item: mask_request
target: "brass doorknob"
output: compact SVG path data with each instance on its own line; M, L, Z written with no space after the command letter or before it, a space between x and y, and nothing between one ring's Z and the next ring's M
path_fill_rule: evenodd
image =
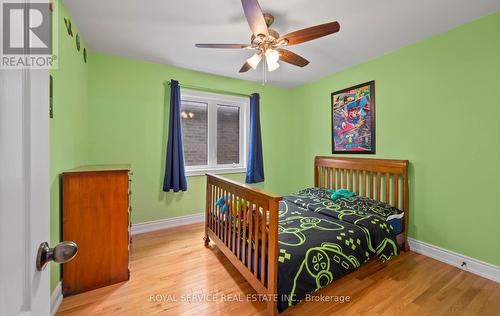
M38 250L36 262L36 266L38 271L42 271L51 260L57 263L62 264L67 262L73 259L76 255L78 251L78 247L76 243L71 241L63 241L55 246L54 248L50 248L49 244L46 242L41 243Z

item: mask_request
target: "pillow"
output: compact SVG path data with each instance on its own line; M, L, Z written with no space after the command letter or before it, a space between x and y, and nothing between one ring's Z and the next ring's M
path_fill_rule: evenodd
M363 212L369 214L376 215L388 221L395 219L400 219L404 217L404 212L397 208L386 203L369 198L356 195L351 197L342 196L333 200L331 198L331 190L323 188L306 188L290 196L296 200L297 198L303 201L312 200L319 202L323 200L333 201L334 203L339 205L343 208Z
M386 221L392 228L394 236L401 233L403 229L403 222L404 212L397 208L386 203L374 200L367 197L357 196L343 196L332 199L331 190L313 187L301 190L292 195L284 196L284 199L308 209L312 211L316 211L320 209L324 206L331 207L335 204L338 208L356 211L362 214L372 215L380 218ZM345 193L347 191L341 191Z

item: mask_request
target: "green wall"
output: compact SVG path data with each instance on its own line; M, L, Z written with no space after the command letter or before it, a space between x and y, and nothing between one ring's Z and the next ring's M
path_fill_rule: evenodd
M90 54L89 107L90 122L89 163L131 163L133 172L132 193L132 222L137 223L202 212L204 208L205 176L188 177L188 191L183 193L166 193L162 191L165 155L169 91L165 89L164 82L175 79L184 84L249 94L255 92L261 93L261 126L262 130L266 180L260 187L275 193L286 193L297 189L301 181L296 170L301 164L300 155L290 155L290 147L296 145L300 121L288 90L217 76L103 54ZM231 178L244 181L244 174L233 174Z
M423 241L500 266L500 197L500 99L496 95L500 90L500 13L491 15L418 43L303 86L293 91L293 99L300 104L302 122L301 126L305 141L302 146L303 160L302 164L310 168L314 155L331 155L330 93L340 89L371 80L376 80L376 157L406 159L410 160L410 236ZM309 168L304 168L303 183L312 183L312 173Z
M88 139L87 126L88 126L87 103L88 91L87 87L88 73L88 64L84 63L82 49L87 46L81 38L81 51L77 50L75 37L78 29L73 24L73 38L67 33L63 19L70 16L61 2L57 2L58 18L58 28L54 30L54 36L57 36L59 45L58 54L59 69L50 70L53 78L53 117L50 121L50 141L51 145L50 152L51 158L50 162L51 190L51 236L50 244L55 246L60 240L60 183L59 176L62 171L73 168L86 162L88 149L87 143ZM55 288L59 280L59 265L51 263L51 289Z

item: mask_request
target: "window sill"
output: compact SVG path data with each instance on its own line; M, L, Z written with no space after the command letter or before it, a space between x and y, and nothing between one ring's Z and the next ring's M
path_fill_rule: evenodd
M245 168L214 168L212 169L204 169L188 170L187 169L185 173L187 177L198 176L203 176L207 173L216 174L225 174L242 173L246 173L247 169Z

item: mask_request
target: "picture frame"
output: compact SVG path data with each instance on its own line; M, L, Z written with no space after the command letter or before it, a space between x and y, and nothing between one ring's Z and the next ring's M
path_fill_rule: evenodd
M375 141L376 141L375 124L375 81L373 80L331 93L331 128L332 150L332 154L375 154L376 150Z

